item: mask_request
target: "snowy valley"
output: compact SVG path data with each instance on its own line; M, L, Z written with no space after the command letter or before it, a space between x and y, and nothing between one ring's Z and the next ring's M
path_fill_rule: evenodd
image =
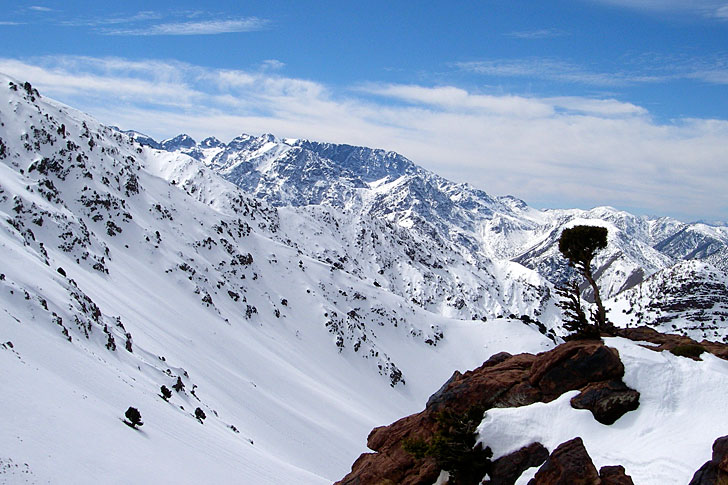
M728 342L728 226L636 216L607 207L584 210L536 210L513 196L493 197L470 186L451 182L390 151L245 134L226 144L210 137L199 143L184 135L162 141L100 124L88 115L46 98L29 84L0 75L0 370L4 387L0 401L6 421L0 429L0 483L330 483L343 477L365 447L369 430L422 410L428 399L456 371L475 369L497 352L536 353L554 349L564 335L555 290L572 272L557 250L561 229L578 224L604 225L609 231L609 244L596 261L598 281L608 299L611 319L620 327L650 326L701 340ZM625 434L591 442L601 463L622 459L609 450L613 443L643 435L653 442L669 440L667 430L655 431L649 413L670 416L672 430L701 429L676 446L660 448L650 460L664 460L693 448L667 475L646 467L639 483L661 483L670 473L681 484L709 457L712 441L728 431L720 425L707 430L707 419L677 419L689 412L690 395L728 379L727 363L710 355L703 363L647 351L626 339L610 341L625 358L625 383L642 393L644 407L619 425ZM703 417L728 411L717 392L705 392ZM502 452L517 441L495 424L492 433L480 431L483 440L500 436ZM122 423L127 407L137 407L144 423L137 431ZM534 419L528 410L512 419L496 412L487 419L530 424ZM663 365L671 370L654 392L647 387ZM570 420L557 403L541 414ZM184 385L166 401L159 392L180 382ZM675 398L661 404L661 392L675 392ZM543 441L551 449L562 435Z

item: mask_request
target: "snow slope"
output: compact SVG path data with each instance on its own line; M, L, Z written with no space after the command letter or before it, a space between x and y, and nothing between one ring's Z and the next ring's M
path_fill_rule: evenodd
M571 408L569 401L578 391L567 392L555 401L516 408L490 409L479 427L479 441L493 449L495 459L536 441L540 442L552 452L558 445L578 436L582 438L585 446L597 469L607 465L621 464L636 484L686 484L711 455L711 446L715 439L728 433L728 424L717 417L726 415L728 408L723 391L728 383L728 362L704 352L701 362L676 356L666 351L658 353L644 348L637 343L619 338L606 339L606 344L617 349L625 368L624 383L640 392L640 406L609 426L598 423L589 411ZM524 485L536 473L537 467L526 471L516 483Z
M307 211L281 211L249 196L187 155L155 151L69 107L47 100L29 86L2 76L0 83L0 363L4 388L0 401L6 420L0 430L2 480L47 483L212 482L221 483L327 483L343 475L364 448L368 430L420 409L429 394L457 369L473 368L496 351L540 351L554 345L536 329L517 320L461 321L431 312L364 277L341 270L336 264L304 253L295 241L309 240L323 248L329 244ZM135 431L121 422L128 406L138 407L145 425ZM179 378L186 388L166 402L159 396L161 385L171 388ZM201 424L193 415L197 406L208 416Z

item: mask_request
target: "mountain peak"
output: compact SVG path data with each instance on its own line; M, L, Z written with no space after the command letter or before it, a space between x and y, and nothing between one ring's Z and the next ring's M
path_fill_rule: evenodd
M179 149L188 148L192 148L197 145L196 141L187 134L181 134L169 139L163 140L160 144L163 149L169 151L174 151Z

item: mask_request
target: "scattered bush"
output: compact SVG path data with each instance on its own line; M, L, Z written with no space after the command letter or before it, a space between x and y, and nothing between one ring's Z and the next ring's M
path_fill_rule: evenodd
M172 386L175 391L180 392L184 390L184 384L179 376L177 378L177 382Z
M438 427L432 438L428 441L418 438L404 439L402 445L404 450L411 454L415 459L432 458L441 469L447 471L450 476L449 483L453 485L463 485L478 484L484 475L490 470L492 453L489 447L483 448L482 444L476 444L476 430L483 417L482 409L474 407L463 414L456 414L446 410L441 412L437 418Z
M205 418L206 420L206 415L204 411L199 407L198 406L195 410L195 416L200 423L202 423Z
M137 408L129 407L125 413L127 420L124 421L126 424L135 429L139 426L143 425L143 422L141 420L141 415Z
M162 385L160 389L161 393L161 397L166 401L168 401L170 397L171 399L172 394L171 390L164 385Z
M702 345L698 344L680 344L670 350L671 353L678 356L696 359L704 352L706 352L706 350Z

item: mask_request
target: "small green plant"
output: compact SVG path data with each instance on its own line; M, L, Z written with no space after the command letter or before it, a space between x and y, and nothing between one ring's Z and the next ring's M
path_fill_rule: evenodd
M137 408L129 407L125 413L125 417L128 419L123 422L133 428L137 430L137 426L141 426L144 424L141 420L141 415Z
M172 386L175 391L180 392L184 390L185 386L181 379L178 375L176 383Z
M670 350L671 353L677 356L692 358L697 359L704 352L706 352L706 350L702 345L698 344L680 344Z
M463 414L457 414L446 410L441 412L437 417L437 430L429 441L419 438L411 438L403 440L403 449L409 453L416 459L432 458L440 468L447 471L450 476L449 483L453 485L463 485L478 484L482 478L490 470L492 453L489 447L483 448L481 443L476 444L476 430L483 417L483 410L477 407L473 407Z

